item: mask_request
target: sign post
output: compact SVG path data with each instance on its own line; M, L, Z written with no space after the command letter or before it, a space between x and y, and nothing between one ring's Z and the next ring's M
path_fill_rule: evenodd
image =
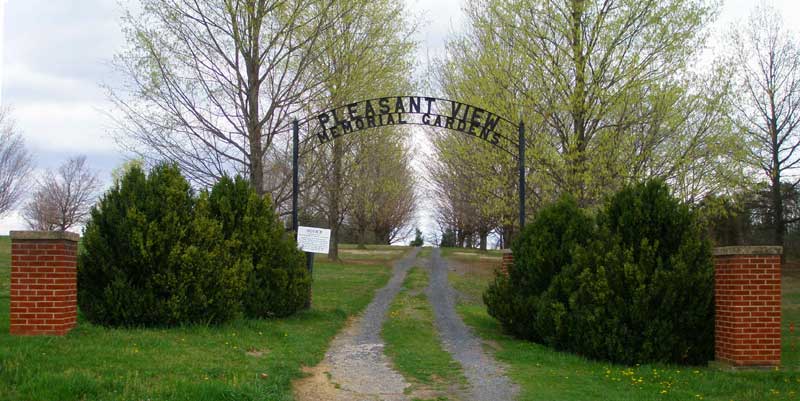
M315 253L327 254L329 250L331 231L330 229L311 227L297 226L297 238L298 248L306 253L307 264L307 268L310 276L313 275L313 262ZM311 299L311 294L309 294L309 299L306 307L310 309ZM312 290L309 286L309 292Z

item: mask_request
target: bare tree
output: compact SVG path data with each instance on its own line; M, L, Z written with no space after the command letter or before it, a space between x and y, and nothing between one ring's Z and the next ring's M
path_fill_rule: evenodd
M39 183L33 198L23 209L23 216L31 229L49 231L65 231L77 225L84 223L89 216L91 207L95 202L100 184L97 174L88 167L85 156L79 156L70 159L60 166L57 172L47 172Z
M736 108L734 119L738 127L746 136L751 164L765 173L768 180L771 194L771 218L774 229L774 242L783 246L787 223L784 205L782 186L787 186L792 191L797 187L800 180L797 170L800 165L800 159L797 152L800 147L800 137L798 130L800 123L800 50L798 38L784 27L782 19L778 11L763 4L754 10L746 24L736 27L731 35L732 63L735 73L734 78L738 96L734 101Z
M168 159L179 164L183 172L199 184L210 185L225 173L248 175L252 187L261 195L266 194L264 159L281 132L289 136L289 117L295 115L318 94L323 75L311 71L309 67L320 51L315 45L321 32L329 28L338 16L330 14L331 2L318 0L140 0L142 13L126 15L125 24L129 48L117 58L117 66L130 80L130 87L111 91L111 98L121 112L121 142L147 159Z
M8 111L0 108L0 216L2 216L15 208L28 188L28 178L32 169L32 161L30 153L26 149L22 137L14 130L14 126L8 115Z

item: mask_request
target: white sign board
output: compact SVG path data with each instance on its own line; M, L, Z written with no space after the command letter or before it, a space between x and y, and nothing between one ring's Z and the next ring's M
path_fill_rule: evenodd
M328 254L331 232L329 229L299 226L297 233L297 241L299 249L305 252Z

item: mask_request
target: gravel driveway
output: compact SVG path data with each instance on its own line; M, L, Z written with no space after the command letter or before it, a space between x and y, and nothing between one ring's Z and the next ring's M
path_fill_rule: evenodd
M382 326L391 302L401 289L408 270L414 266L419 249L414 249L403 259L394 264L392 276L386 286L379 290L362 315L335 337L322 363L309 371L311 377L302 381L296 387L296 398L303 401L365 401L370 400L407 401L410 397L404 393L409 384L400 374L390 367L390 362L383 352L384 343L380 335Z
M390 305L401 289L404 280L411 267L425 265L416 258L419 249L415 249L393 266L393 274L387 285L378 292L363 314L335 337L323 361L315 367L306 370L311 375L295 384L295 397L301 401L407 401L422 394L406 394L409 383L392 368L389 360L384 353L384 343L380 333ZM442 259L438 248L433 250L429 263L430 281L426 294L433 307L436 325L445 349L461 364L469 384L469 392L451 395L475 401L511 401L517 393L517 387L504 375L503 370L491 356L484 352L481 342L462 321L455 309L455 292L449 283L447 262Z
M430 271L430 281L426 294L433 307L436 321L436 325L445 348L463 368L466 377L470 385L469 399L477 401L491 400L496 401L512 401L518 392L518 388L505 376L503 368L488 354L483 349L482 343L464 323L456 311L456 294L448 280L448 262L442 259L439 248L434 248L429 265Z

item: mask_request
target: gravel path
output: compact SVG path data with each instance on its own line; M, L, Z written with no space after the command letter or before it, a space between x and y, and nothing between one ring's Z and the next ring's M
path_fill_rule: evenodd
M503 368L489 355L484 352L481 342L464 323L456 311L455 291L451 286L448 280L448 269L447 262L440 257L440 248L434 248L432 254L430 264L430 282L426 292L427 296L433 307L437 327L445 349L462 365L466 377L470 385L470 391L469 398L476 401L492 400L497 401L512 401L518 392L518 388L504 374Z
M385 356L381 330L391 303L401 289L408 270L415 265L423 265L416 257L419 249L414 249L403 259L394 264L392 276L387 285L378 292L363 314L335 337L323 361L315 367L305 370L311 375L295 384L295 398L301 401L408 401L413 398L435 398L421 394L406 394L409 383L391 367L390 360ZM426 294L434 310L435 322L445 349L461 364L469 384L467 394L455 389L453 396L467 400L482 401L512 401L518 392L517 387L505 376L502 368L492 357L483 351L482 343L463 322L455 309L455 291L449 284L447 262L441 258L440 251L437 247L432 253L428 266L430 273L430 282Z
M296 395L299 400L308 401L360 401L364 400L407 401L410 397L403 393L409 385L402 376L390 367L390 362L383 352L384 343L381 337L381 329L391 302L400 291L407 272L414 266L419 249L414 249L403 259L395 263L392 276L387 285L376 293L375 297L361 316L335 337L322 363L308 372L313 375L296 387Z

